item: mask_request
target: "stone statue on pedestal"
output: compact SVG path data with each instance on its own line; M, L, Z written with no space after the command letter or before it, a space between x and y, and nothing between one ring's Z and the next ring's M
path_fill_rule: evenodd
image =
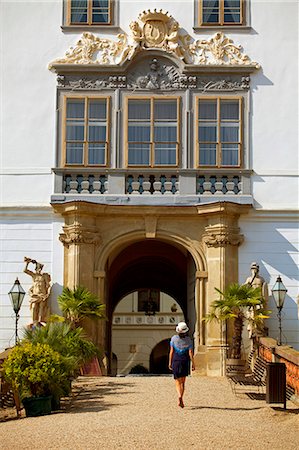
M256 262L252 262L250 267L251 271L251 275L246 279L245 284L249 284L251 286L255 288L260 288L263 301L262 305L256 306L256 310L263 308L263 309L267 309L268 303L268 286L264 278L259 275L259 266ZM250 311L248 319L249 319L249 324L247 328L249 333L249 338L252 339L263 336L266 336L268 330L265 326L263 322L255 323L249 318L254 318L255 310Z
M25 257L24 260L25 264L24 272L32 277L33 283L31 287L28 292L30 299L30 307L32 318L33 323L45 322L47 318L47 300L50 294L51 287L50 282L51 282L51 278L50 274L46 273L42 273L43 265L35 260L30 259L32 258ZM35 272L28 269L28 265L31 263L35 265Z

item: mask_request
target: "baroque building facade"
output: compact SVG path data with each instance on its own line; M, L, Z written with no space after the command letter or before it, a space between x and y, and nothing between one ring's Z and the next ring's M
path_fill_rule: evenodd
M174 331L171 310L156 315L151 327L133 311L121 322L120 302L135 292L155 290L175 302L181 310L177 317L187 321L194 341L195 360L198 374L218 375L223 373L225 347L230 331L202 320L215 296L215 287L223 289L231 282L247 280L252 260L259 263L261 273L271 287L280 273L288 290L283 328L288 345L299 347L298 296L298 144L297 140L298 96L297 33L298 3L240 1L234 2L185 1L183 11L180 3L108 1L78 1L3 3L3 136L1 184L2 189L1 220L2 239L1 266L2 271L0 341L2 349L10 345L14 335L14 323L7 293L17 275L26 289L30 284L23 270L25 253L44 264L52 279L50 310L57 313L57 297L63 286L85 285L106 304L107 321L86 324L87 333L106 352L108 372L113 370L112 354L117 352L117 333L124 332L127 337L142 329L145 334L154 335L153 325L162 331L148 346L154 347ZM269 306L274 312L268 322L270 336L277 337L275 305L270 297ZM21 323L28 323L30 315L27 296L21 311ZM119 337L134 354L139 346L129 338Z

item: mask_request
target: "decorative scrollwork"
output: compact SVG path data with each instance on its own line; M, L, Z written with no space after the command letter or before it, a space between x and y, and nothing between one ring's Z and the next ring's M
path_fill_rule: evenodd
M166 12L155 10L148 10L139 15L138 21L131 22L129 36L125 33L118 34L116 41L109 39L97 37L89 32L84 32L75 47L71 47L62 58L57 59L48 65L50 69L59 64L106 65L116 65L132 59L138 52L153 49L159 49L175 56L188 64L221 66L225 65L234 66L248 66L259 68L259 64L252 62L248 56L242 53L240 45L235 45L233 41L221 32L216 33L210 40L195 40L188 34L181 29L178 22Z

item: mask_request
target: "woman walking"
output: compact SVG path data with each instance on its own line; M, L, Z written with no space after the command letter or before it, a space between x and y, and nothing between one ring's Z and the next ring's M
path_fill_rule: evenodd
M173 373L176 385L176 389L178 394L178 406L184 409L183 395L184 397L185 384L186 376L190 375L190 360L192 365L192 370L195 370L195 366L194 362L193 353L192 342L190 338L187 334L189 330L185 322L179 322L176 328L177 335L172 336L170 343L169 364L169 369L173 371Z

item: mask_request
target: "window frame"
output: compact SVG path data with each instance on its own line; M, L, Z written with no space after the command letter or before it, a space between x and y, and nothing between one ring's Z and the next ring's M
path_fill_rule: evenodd
M179 166L179 157L181 146L181 96L170 96L148 95L144 96L127 96L125 100L124 128L125 150L125 167L128 168L175 168ZM154 161L155 154L154 151L154 146L155 142L153 138L154 136L154 100L175 100L177 103L177 130L176 153L176 164L155 164ZM150 129L151 127L150 136L150 163L147 165L135 165L129 164L129 142L128 138L129 118L129 100L150 100Z
M221 96L217 95L207 96L202 96L198 95L200 96L196 96L195 103L195 163L197 169L204 168L222 169L225 168L242 168L243 164L244 154L243 156L244 148L244 98L241 96ZM238 157L239 165L221 165L222 153L221 130L221 119L220 110L221 100L238 100L239 104L239 132L238 153ZM200 152L199 129L199 104L200 100L217 100L217 131L216 154L216 165L210 165L200 164Z
M246 2L249 0L240 0L240 22L224 22L224 0L219 0L219 21L217 22L204 22L203 19L203 0L197 0L198 4L198 22L200 27L241 27L245 25L246 23Z
M94 0L87 0L88 4L87 5L87 14L88 18L87 22L77 22L75 23L71 22L71 1L73 0L66 0L66 26L75 27L105 27L113 25L114 19L114 10L115 6L114 4L114 0L108 0L109 4L109 21L107 22L92 22L92 1Z
M109 167L109 153L111 142L111 118L111 97L106 95L81 95L83 94L76 95L72 94L70 95L68 94L63 97L62 131L62 155L61 159L62 163L62 167L80 167L84 168L93 167ZM88 112L89 100L98 100L100 99L106 99L106 130L105 153L105 164L88 164L88 147L89 141L87 140L88 126L89 117ZM84 130L83 153L83 164L69 163L66 162L67 150L67 141L66 137L67 121L67 102L69 99L84 100Z

